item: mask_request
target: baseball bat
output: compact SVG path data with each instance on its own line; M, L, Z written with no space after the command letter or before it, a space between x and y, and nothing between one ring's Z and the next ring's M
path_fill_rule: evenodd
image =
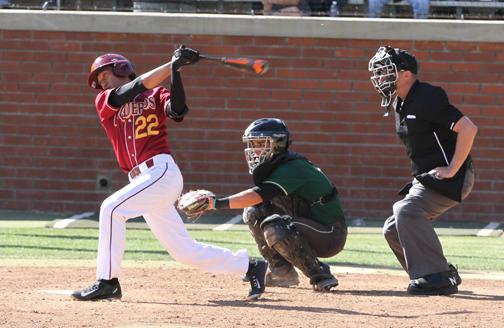
M221 57L205 55L200 54L199 57L206 60L215 62L219 62L225 66L229 67L236 68L243 71L251 72L257 75L263 75L268 71L269 67L269 62L265 60L250 58Z

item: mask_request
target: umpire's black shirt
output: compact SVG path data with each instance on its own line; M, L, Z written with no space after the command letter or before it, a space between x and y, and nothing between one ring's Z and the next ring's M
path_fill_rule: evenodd
M458 120L464 116L457 108L450 104L446 92L440 87L421 82L417 80L412 86L404 100L398 99L395 116L397 133L406 146L408 155L412 162L412 174L418 178L420 174L428 172L436 167L449 165L455 151L457 133L452 130ZM460 175L465 176L466 163L459 171ZM452 186L448 189L459 189L459 182L456 186ZM445 183L449 183L451 179L446 179ZM453 199L458 197L449 197Z

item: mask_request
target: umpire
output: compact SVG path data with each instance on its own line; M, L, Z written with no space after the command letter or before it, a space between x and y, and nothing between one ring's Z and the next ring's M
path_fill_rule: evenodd
M440 243L431 222L467 197L471 191L474 183L474 173L470 153L477 130L473 122L449 102L447 95L442 88L417 80L418 68L416 58L407 51L383 45L369 61L369 70L372 74L371 79L373 85L382 98L381 106L385 108L385 117L391 110L395 114L396 132L406 146L407 153L412 163L413 181L404 187L399 194L405 197L393 205L393 215L386 220L383 231L388 244L404 269L409 274L410 282L407 290L408 294L431 295L447 295L457 293L461 280L456 268L447 262Z
M295 266L308 277L315 291L324 292L338 285L337 279L331 274L329 266L319 261L317 257L332 257L343 249L346 241L347 227L336 189L326 175L316 166L301 155L288 150L291 141L288 129L282 120L274 118L263 118L252 122L244 132L243 140L246 144L245 155L249 168L249 172L253 175L254 187L225 198L214 199L214 204L209 208L244 208L243 220L248 225L262 255L269 263L265 286L280 286L285 287L297 285L299 281Z

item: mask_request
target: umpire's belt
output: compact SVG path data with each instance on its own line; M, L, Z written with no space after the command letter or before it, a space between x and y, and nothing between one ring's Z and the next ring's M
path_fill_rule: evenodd
M138 165L132 169L129 173L129 175L130 179L134 179L138 176L143 172L154 165L154 158L151 158L147 160Z

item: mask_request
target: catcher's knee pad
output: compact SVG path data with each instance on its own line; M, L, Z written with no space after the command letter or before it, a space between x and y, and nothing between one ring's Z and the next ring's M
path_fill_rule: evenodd
M291 223L291 217L286 215L282 216L277 214L274 214L264 219L261 223L260 226L264 234L264 237L269 247L273 247L280 242L286 240L291 236L298 233L295 228Z
M248 225L254 225L257 221L258 220L256 207L252 206L253 207L248 207L243 209L243 211L242 218L244 223Z
M263 203L258 205L244 208L242 217L244 222L249 225L255 225L255 224L259 225L263 219L273 214L273 206L269 203Z
M243 213L243 217L244 221L248 226L249 230L257 245L260 253L263 257L267 260L271 267L275 267L289 264L285 259L272 248L268 244L264 236L263 231L260 226L260 222L264 219L264 209L259 208L255 206L253 207L249 207L244 209Z
M303 272L309 278L312 285L317 286L321 281L329 282L329 279L334 279L330 272L329 267L319 261L314 250L307 241L296 229L290 222L290 217L287 216L273 215L264 220L261 224L268 245L276 251L289 262ZM317 287L317 289L327 289L325 285ZM331 285L334 286L334 281L331 280Z

